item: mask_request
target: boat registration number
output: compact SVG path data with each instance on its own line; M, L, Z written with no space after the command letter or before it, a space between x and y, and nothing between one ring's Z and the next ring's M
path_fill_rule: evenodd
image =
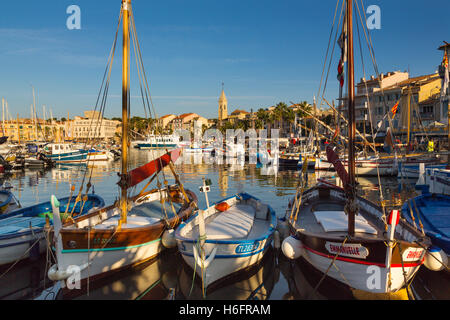
M238 245L235 250L235 253L247 253L252 252L256 250L260 247L261 242L259 241L256 242L246 243Z

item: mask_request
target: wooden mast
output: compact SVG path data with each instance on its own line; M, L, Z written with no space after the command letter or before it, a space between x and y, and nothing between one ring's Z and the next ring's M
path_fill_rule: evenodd
M348 77L348 119L349 123L348 130L348 169L350 189L351 190L348 195L348 233L350 237L354 236L355 230L355 215L356 211L355 200L355 134L356 127L355 122L355 103L354 80L354 65L353 42L352 17L352 0L347 0L347 30L348 34L347 49L347 57L348 65L347 69Z
M18 141L19 146L21 142L20 139L20 133L19 118L19 112L17 115L17 125Z
M408 86L408 107L407 118L408 116L407 123L407 147L409 147L410 143L410 139L411 133L410 135L411 117L411 94L410 96L411 92L410 86Z
M122 0L123 20L123 42L122 77L122 151L121 168L122 180L120 185L121 189L121 218L119 222L119 226L127 222L127 213L128 209L127 192L128 188L126 183L128 154L128 124L129 80L129 58L130 44L129 21L131 6L131 0Z

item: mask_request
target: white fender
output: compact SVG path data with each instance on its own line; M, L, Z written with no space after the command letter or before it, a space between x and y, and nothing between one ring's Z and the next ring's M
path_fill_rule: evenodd
M283 253L287 258L291 259L295 259L299 258L302 254L303 250L303 246L300 240L298 240L291 236L288 236L283 242L281 247Z
M428 249L425 255L424 261L424 265L430 270L435 271L440 271L444 269L448 266L448 258L446 253L441 249L435 246L432 246L432 247Z
M161 239L163 246L167 248L172 248L176 247L177 243L176 242L174 229L170 229L165 231L164 231L163 235Z
M70 277L77 272L80 272L88 267L89 263L87 263L80 266L76 266L72 265L66 268L68 269L64 270L58 270L58 266L56 264L51 267L48 272L48 278L53 281L58 281L65 280Z
M194 245L193 247L194 259L197 265L201 268L203 264L203 269L207 269L210 264L214 259L217 252L217 247L214 248L208 258L203 261L199 254L197 250L197 247Z

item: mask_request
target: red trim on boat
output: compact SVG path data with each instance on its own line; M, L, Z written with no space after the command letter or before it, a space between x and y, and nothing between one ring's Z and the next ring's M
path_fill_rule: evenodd
M349 258L337 257L336 260L340 260L343 261L357 264L370 265L375 265L384 268L386 267L385 264L370 262L362 261ZM328 255L317 251L304 245L303 246L304 248L310 251L315 254L328 258L333 259L334 257L335 256Z

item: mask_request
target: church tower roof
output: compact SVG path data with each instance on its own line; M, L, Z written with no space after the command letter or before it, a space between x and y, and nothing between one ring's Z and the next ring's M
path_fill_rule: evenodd
M221 97L220 95L219 102L225 102L226 104L227 100L224 90L222 90Z

